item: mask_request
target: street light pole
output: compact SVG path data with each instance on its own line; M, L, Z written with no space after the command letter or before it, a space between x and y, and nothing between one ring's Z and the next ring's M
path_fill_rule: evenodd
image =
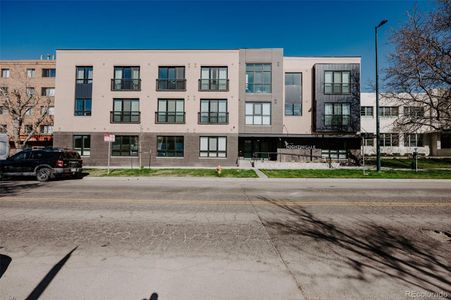
M377 172L380 172L381 167L380 148L380 133L379 110L379 91L378 68L378 29L386 23L388 22L388 21L384 19L375 27L375 76L376 84L375 82L376 96L376 162Z

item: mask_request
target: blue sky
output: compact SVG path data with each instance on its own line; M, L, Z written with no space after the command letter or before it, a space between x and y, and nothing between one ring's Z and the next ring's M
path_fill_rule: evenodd
M435 5L435 1L245 1L239 1L110 1L12 1L0 0L0 59L37 59L41 54L54 53L57 48L146 48L150 49L205 48L239 48L282 47L286 56L362 55L362 89L366 90L370 81L374 79L374 27L382 19L389 19L380 34L380 65L383 69L386 62L386 56L393 48L388 42L389 33L407 20L406 13L416 4L419 11L431 11Z

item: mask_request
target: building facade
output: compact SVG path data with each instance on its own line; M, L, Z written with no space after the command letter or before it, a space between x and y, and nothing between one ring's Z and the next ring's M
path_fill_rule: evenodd
M380 123L380 147L382 155L400 156L412 154L416 151L421 154L428 156L447 156L451 155L451 132L431 132L430 128L425 127L415 132L404 132L397 130L395 124L397 119L404 114L413 113L425 113L421 107L414 107L404 106L396 101L388 98L381 94L379 107ZM376 140L375 136L376 132L376 97L375 93L361 93L361 130L363 137L363 147L365 155L376 155Z
M16 89L23 91L26 89L26 94L37 94L41 99L37 105L30 106L24 117L24 122L20 139L22 141L27 137L31 127L41 116L44 104L49 100L48 116L45 118L27 144L27 146L52 146L53 138L53 118L55 111L54 107L55 89L56 65L55 60L50 58L46 60L0 60L0 88L9 91ZM0 132L7 133L11 142L13 148L13 121L4 104L0 100Z
M360 150L360 139L357 133L360 129L360 57L283 57L283 49L187 50L57 50L56 107L58 111L55 121L54 145L76 149L82 155L86 165L106 165L110 154L112 165L135 166L184 165L234 165L242 158L280 159L278 152L290 145L313 148L321 151L321 155L333 158L344 158L350 153ZM115 137L110 149L104 137L112 133Z

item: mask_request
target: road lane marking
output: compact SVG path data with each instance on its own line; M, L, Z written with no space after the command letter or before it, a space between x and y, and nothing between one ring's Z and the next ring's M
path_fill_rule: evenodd
M193 200L184 199L186 200L176 199L171 200L165 199L98 199L90 198L48 198L26 197L8 197L0 197L0 202L20 202L24 201L31 202L57 202L86 203L90 202L98 204L107 203L147 204L152 205L250 205L247 199L239 200L199 200L191 199ZM451 207L451 202L408 202L386 201L329 201L317 200L313 201L303 200L274 200L268 201L257 199L251 200L254 205L273 205L296 206L354 206L377 207Z

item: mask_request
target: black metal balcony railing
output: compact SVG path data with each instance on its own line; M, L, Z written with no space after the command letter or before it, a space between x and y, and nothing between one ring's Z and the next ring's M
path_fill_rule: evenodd
M199 79L199 91L228 91L229 89L229 79Z
M138 111L111 111L110 114L110 123L140 123L140 112Z
M164 91L168 90L173 91L185 91L186 89L186 79L156 79L157 92L158 91Z
M229 120L229 113L227 112L199 112L198 115L198 124L228 124Z
M155 112L155 122L158 123L177 124L184 124L185 122L185 112L177 112L157 111L159 112Z
M111 79L111 90L114 91L140 91L141 89L141 79Z
M325 115L324 118L325 123L324 123L326 128L335 129L346 129L350 126L350 122L351 120L350 115Z

